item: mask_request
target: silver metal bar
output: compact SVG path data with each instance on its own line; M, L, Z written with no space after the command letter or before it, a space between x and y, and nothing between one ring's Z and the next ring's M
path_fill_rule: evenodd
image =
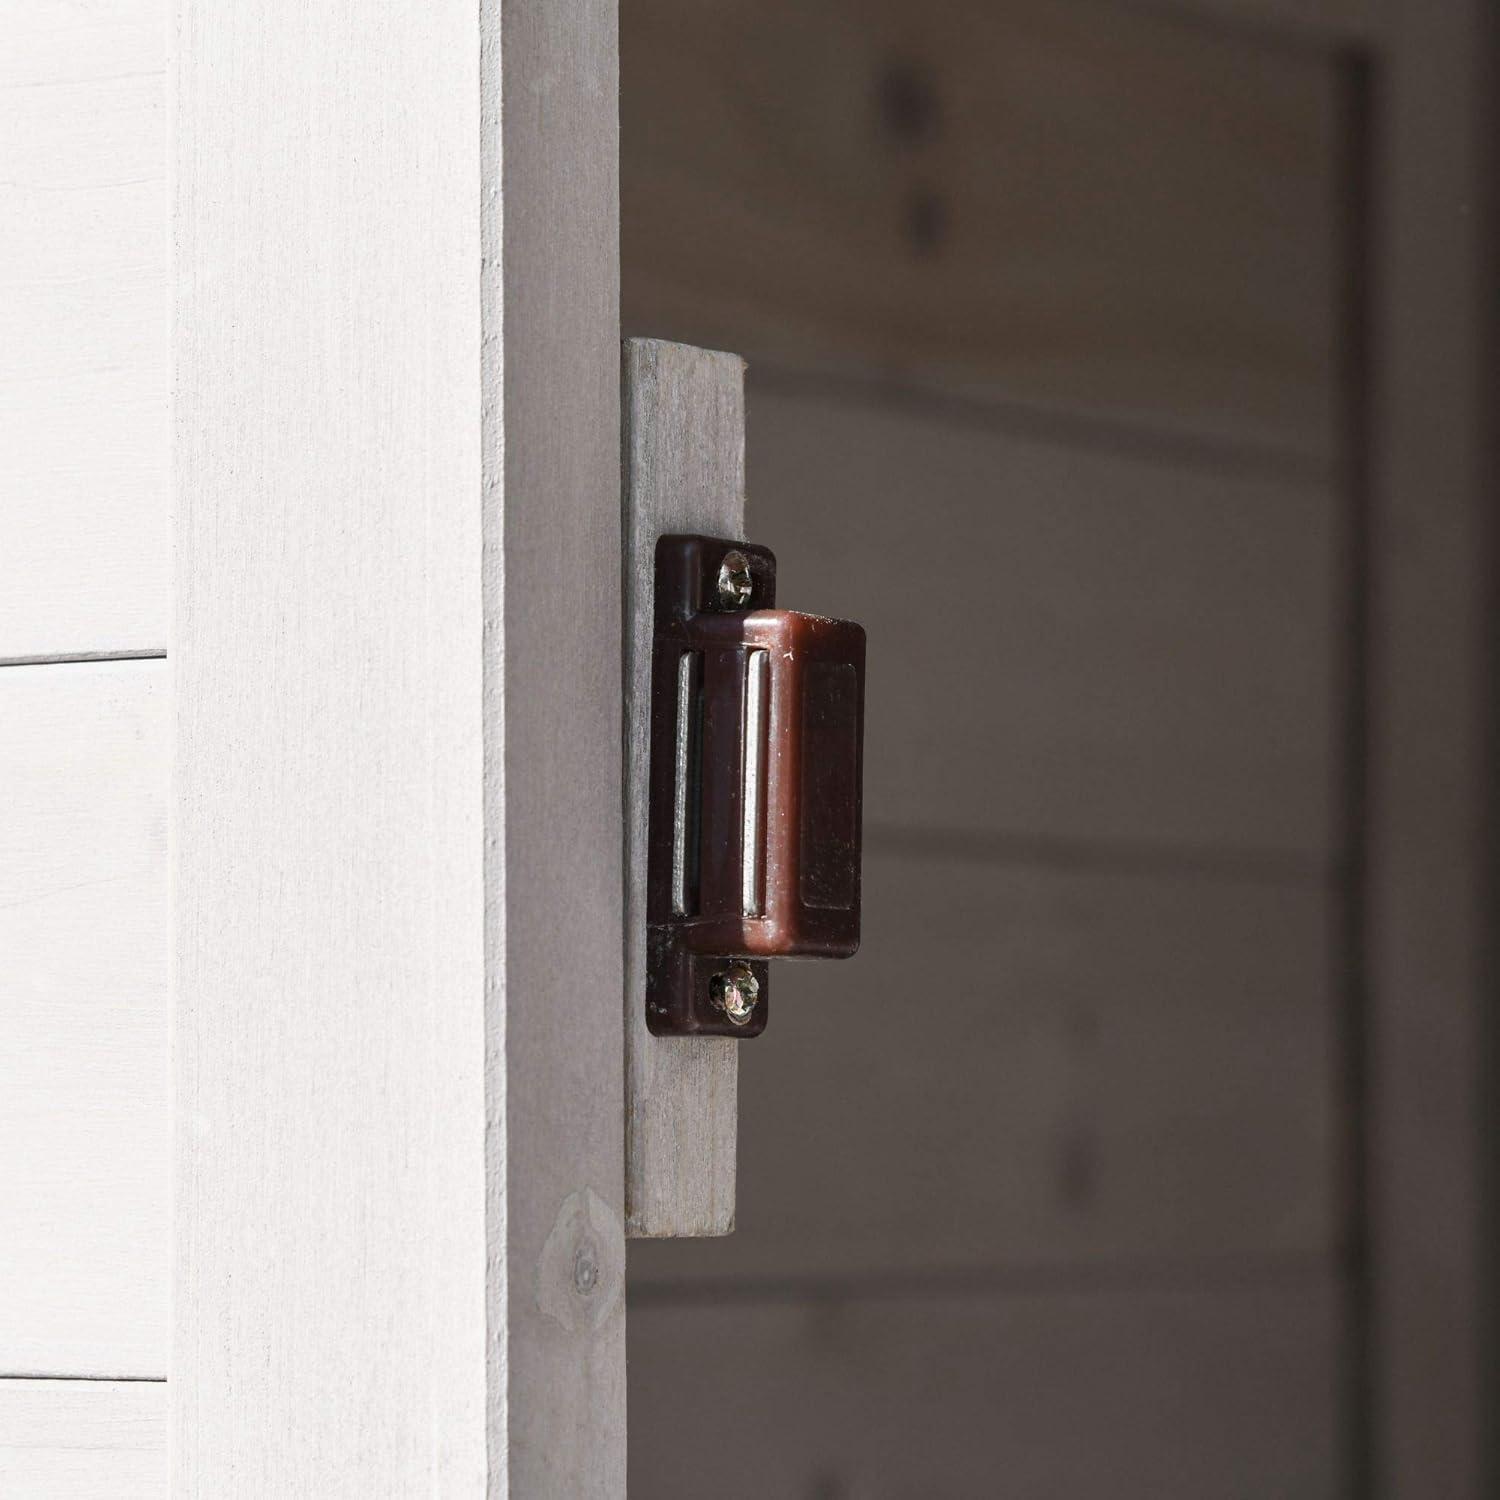
M692 765L692 745L696 707L695 678L698 652L683 652L678 666L674 777L672 868L672 902L674 914L687 915L689 802Z
M742 807L742 912L748 916L761 916L763 909L762 879L763 859L761 828L763 818L765 755L767 735L769 654L764 649L747 652L746 665Z

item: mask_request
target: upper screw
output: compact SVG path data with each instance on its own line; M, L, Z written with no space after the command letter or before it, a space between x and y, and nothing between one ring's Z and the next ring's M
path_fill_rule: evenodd
M745 964L735 963L724 971L714 975L710 982L710 996L712 1004L723 1012L734 1025L743 1026L750 1021L759 998L759 984L753 972Z
M717 577L717 590L719 601L724 608L734 610L742 608L749 600L753 591L753 581L749 560L744 553L738 550L731 550L724 555Z

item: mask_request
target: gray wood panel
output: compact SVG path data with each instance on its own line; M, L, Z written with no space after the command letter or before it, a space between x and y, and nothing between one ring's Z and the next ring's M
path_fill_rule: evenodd
M765 1036L742 1047L739 1228L726 1242L632 1246L632 1285L705 1277L723 1283L789 1276L831 1277L920 1269L1157 1262L1331 1252L1340 1208L1339 1068L1330 988L1331 904L1319 889L1247 881L1008 866L877 848L866 852L865 945L850 961L779 967L775 1017Z
M1310 41L1367 25L1362 4L937 0L937 4L641 0L625 12L623 178L626 327L731 348L750 357L747 534L778 549L782 603L863 620L870 636L865 947L849 964L784 966L771 1031L741 1052L738 1230L728 1241L631 1246L631 1438L634 1493L879 1500L901 1497L1317 1497L1345 1492L1346 1288L1332 1276L1347 1229L1350 1142L1340 1008L1344 524L1338 443L1347 91L1340 57L1273 37L1284 24Z
M1110 0L819 0L635 0L625 13L622 56L624 317L629 332L736 350L756 361L877 368L897 377L952 382L1015 399L1319 454L1332 450L1338 337L1334 321L1338 209L1339 74L1333 53L1266 44L1252 32Z
M1091 1290L1011 1297L842 1298L764 1305L730 1302L715 1306L637 1300L631 1307L631 1493L659 1500L972 1500L985 1495L1014 1500L1272 1500L1331 1500L1343 1492L1338 1433L1338 1287L1320 1276L1294 1277L1262 1287L1155 1290Z
M854 392L845 398L759 389L750 370L748 532L778 550L780 600L865 623L869 634L866 823L1186 851L1227 848L1317 867L1327 855L1332 831L1335 743L1338 512L1328 485L1272 474L1219 472L1173 459L1038 437Z
M649 340L629 340L623 351L626 486L623 524L625 537L626 858L625 1109L625 1226L629 1236L655 1237L727 1234L734 1226L738 1045L728 1038L655 1038L647 1032L645 1010L647 841L649 818L650 711L656 543L661 535L684 532L739 536L744 516L744 363L738 356Z

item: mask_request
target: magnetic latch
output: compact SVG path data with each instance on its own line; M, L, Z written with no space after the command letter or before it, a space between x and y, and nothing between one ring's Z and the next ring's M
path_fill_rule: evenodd
M776 559L766 547L698 536L662 536L656 547L651 713L650 814L647 898L647 1024L654 1035L754 1036L766 1027L770 957L850 957L859 944L862 764L865 634L857 624L774 608Z

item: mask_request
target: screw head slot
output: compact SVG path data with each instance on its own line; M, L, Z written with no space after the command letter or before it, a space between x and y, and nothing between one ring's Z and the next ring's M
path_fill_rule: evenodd
M710 982L710 999L714 1007L722 1011L733 1024L741 1026L748 1024L754 1012L759 996L759 983L751 970L743 964L733 964L727 970L714 974Z
M728 610L739 610L747 604L753 592L753 581L748 557L740 550L731 550L723 556L717 578L717 594L721 606Z

